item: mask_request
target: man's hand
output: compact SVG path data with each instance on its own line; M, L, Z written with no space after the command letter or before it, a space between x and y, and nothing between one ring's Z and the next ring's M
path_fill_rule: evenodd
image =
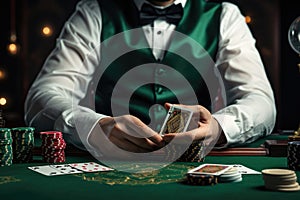
M131 115L125 115L117 117L109 117L101 119L99 123L105 135L108 137L110 141L123 150L137 153L148 152L154 151L164 146L165 143L162 137L137 118ZM101 143L101 141L98 142Z
M164 140L168 143L169 142L176 136L176 138L184 143L184 141L195 141L202 140L206 139L206 144L204 145L209 145L217 143L218 144L224 140L224 136L222 132L221 128L217 121L213 118L211 114L205 107L198 105L189 106L187 105L177 105L177 106L190 109L194 112L189 128L187 132L178 134L179 133L172 133L166 134L163 136ZM171 104L167 103L166 102L165 106L168 110L170 108Z

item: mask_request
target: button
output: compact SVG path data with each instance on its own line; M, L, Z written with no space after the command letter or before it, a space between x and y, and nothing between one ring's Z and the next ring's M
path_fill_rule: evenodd
M158 87L157 86L156 91L158 94L162 94L163 92L163 88L162 87Z
M166 69L160 68L156 70L156 74L159 76L163 76L161 75L165 74L166 71L164 70Z
M164 110L164 107L160 105L157 107L157 111L160 112Z
M159 36L162 32L163 31L157 31L157 33Z

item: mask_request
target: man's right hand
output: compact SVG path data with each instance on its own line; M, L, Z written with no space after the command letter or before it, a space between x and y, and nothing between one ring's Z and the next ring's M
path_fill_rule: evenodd
M165 143L162 137L156 132L150 128L139 119L131 115L124 115L117 117L107 117L100 120L99 124L104 133L109 139L113 143L120 148L126 151L138 153L141 153L154 151L164 146ZM97 141L100 143L102 141Z

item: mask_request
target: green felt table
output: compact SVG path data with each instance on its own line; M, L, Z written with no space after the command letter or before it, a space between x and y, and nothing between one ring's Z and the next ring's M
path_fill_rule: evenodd
M235 183L221 183L211 186L193 186L185 184L182 182L188 169L198 166L202 163L186 163L176 162L158 171L147 174L131 174L118 171L89 173L48 177L29 170L27 166L43 165L48 163L42 163L40 156L35 156L32 163L20 164L16 164L0 168L0 199L6 200L15 199L37 199L41 200L54 199L141 199L145 200L168 199L174 200L179 199L245 199L270 199L274 200L278 199L291 200L300 198L300 192L281 192L265 190L262 175L243 175L243 181ZM241 164L256 170L260 171L267 168L287 168L287 161L286 157L255 156L230 156L207 156L203 163L233 164ZM66 157L66 163L95 161L92 156L86 155L77 156L71 155ZM262 141L258 141L255 145L260 145ZM300 174L297 170L298 183Z

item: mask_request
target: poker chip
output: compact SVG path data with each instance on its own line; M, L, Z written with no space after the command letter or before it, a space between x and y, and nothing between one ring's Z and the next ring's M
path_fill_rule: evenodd
M265 188L269 190L280 191L299 191L300 189L300 187L297 181L297 177L295 172L291 170L285 169L264 169L263 171L262 169L263 181L264 179Z
M13 151L13 163L28 163L32 161L33 159L34 138L34 134L35 128L31 127L17 127L11 129L11 133L13 141L12 145Z
M12 165L13 157L13 153L12 142L13 142L11 134L11 130L8 128L0 128L0 166L8 166Z
M289 136L288 137L288 141L300 141L300 135L291 135Z
M43 161L49 163L60 163L65 162L65 152L66 144L63 138L63 134L61 132L57 131L48 131L44 132L40 132L40 136L42 140L42 147L41 145Z
M165 159L170 161L174 161L175 160L178 162L203 162L204 160L204 156L202 155L203 151L203 149L202 140L198 141L195 141L187 147L186 144L168 144L165 149L166 156Z
M287 164L289 169L294 170L300 170L300 141L290 141L288 142L287 151Z
M242 174L240 173L239 172L237 168L233 167L231 167L231 168L219 176L219 181L220 183L233 182L238 182L242 181Z
M208 186L208 185L212 186L217 184L218 182L218 176L212 175L203 174L199 174L187 173L186 178L187 178L186 183L187 181L187 184L191 185Z

